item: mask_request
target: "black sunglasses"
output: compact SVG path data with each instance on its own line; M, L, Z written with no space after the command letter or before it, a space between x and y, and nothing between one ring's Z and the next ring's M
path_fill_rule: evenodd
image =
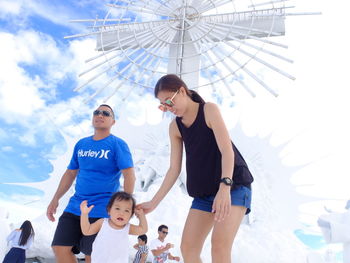
M93 113L94 116L98 116L98 115L102 114L102 116L108 117L112 116L112 113L108 111L104 110L95 110Z
M169 232L163 231L161 231L162 233L167 235L168 233Z

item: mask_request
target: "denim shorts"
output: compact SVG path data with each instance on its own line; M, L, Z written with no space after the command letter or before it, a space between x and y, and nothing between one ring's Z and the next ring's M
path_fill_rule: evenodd
M240 185L234 188L231 192L231 204L237 206L242 206L247 208L246 214L250 213L251 209L251 200L252 194L251 190L247 187ZM201 197L197 197L193 199L191 209L196 209L208 212L212 212L212 207L215 196L216 195L211 195L209 196Z

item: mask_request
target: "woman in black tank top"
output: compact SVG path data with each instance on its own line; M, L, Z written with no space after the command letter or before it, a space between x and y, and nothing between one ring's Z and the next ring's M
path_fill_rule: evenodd
M205 239L212 229L212 262L226 263L231 261L232 244L244 215L250 211L250 202L251 194L250 185L254 180L242 156L231 141L228 132L217 105L210 103L205 103L198 93L188 89L185 83L175 75L170 74L162 77L157 83L155 89L155 96L161 101L159 108L163 111L169 111L177 117L171 122L169 131L171 146L171 152L170 167L160 188L151 201L138 205L147 213L153 211L169 191L176 181L181 171L182 154L184 145L186 154L187 190L190 196L194 198L182 235L181 250L185 263L201 262L200 255Z

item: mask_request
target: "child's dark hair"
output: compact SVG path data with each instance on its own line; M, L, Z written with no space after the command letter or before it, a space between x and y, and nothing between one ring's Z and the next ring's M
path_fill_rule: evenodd
M192 100L193 101L199 103L205 103L204 99L195 91L194 90L190 90L185 83L181 78L174 74L167 74L160 78L155 85L154 94L156 98L158 94L161 91L168 91L175 92L179 90L182 86L185 89L186 93Z
M27 242L30 237L35 235L34 230L30 221L28 220L27 220L23 222L20 228L21 232L20 238L19 240L19 244L20 246L24 246Z
M145 242L146 245L147 243L147 235L145 234L138 236L138 239L143 240L141 241Z
M132 203L132 215L134 214L135 206L136 206L136 202L132 195L126 192L122 191L121 191L113 194L109 201L108 205L107 206L107 211L109 211L110 210L112 206L115 201L131 201Z
M100 105L99 106L99 107L103 107L101 106L107 107L111 110L113 119L115 119L115 115L113 110L112 107L107 104L102 104Z

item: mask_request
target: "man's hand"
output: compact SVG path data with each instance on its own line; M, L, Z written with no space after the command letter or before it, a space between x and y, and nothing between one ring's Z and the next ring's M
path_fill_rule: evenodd
M167 243L165 247L166 247L167 250L174 247L174 245L170 243Z
M52 200L48 206L47 209L46 215L49 220L53 222L55 221L55 219L54 215L56 212L58 205L59 205L58 200L54 199L52 199Z

